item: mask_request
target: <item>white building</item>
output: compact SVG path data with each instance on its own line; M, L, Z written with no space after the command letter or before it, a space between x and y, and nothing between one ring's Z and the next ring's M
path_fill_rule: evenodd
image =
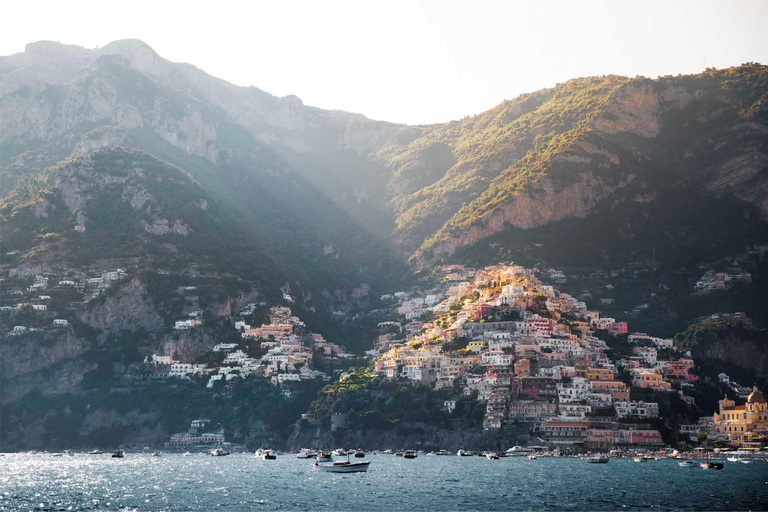
M623 418L633 416L644 418L658 418L659 414L659 410L658 403L638 402L633 401L631 402L615 402L616 416L619 418Z

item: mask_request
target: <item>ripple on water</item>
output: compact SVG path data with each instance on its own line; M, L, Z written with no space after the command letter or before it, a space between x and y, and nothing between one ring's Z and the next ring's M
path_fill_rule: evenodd
M552 509L556 510L677 509L698 510L763 508L768 499L768 464L728 464L722 473L678 469L674 461L657 461L642 465L615 459L609 465L595 467L577 459L538 459L534 466L513 458L494 461L453 457L422 457L410 462L390 456L376 456L368 473L348 475L318 473L306 462L286 455L270 466L262 464L251 455L234 455L222 460L200 457L184 458L180 455L166 455L152 461L130 454L122 461L93 457L46 459L40 455L18 454L0 458L0 510L27 510L31 509L151 511L164 510L204 511L217 508L306 509L406 510L416 508L451 510Z

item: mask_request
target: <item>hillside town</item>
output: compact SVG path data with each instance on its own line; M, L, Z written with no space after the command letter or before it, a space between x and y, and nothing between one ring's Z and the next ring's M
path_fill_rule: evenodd
M589 308L584 301L543 282L561 283L568 278L557 269L538 270L514 265L497 265L478 270L459 265L447 265L436 269L437 285L381 295L378 327L380 334L365 356L357 356L309 329L286 305L268 306L264 300L243 303L224 318L235 328L227 342L212 343L203 359L165 351L146 354L142 362L129 365L123 377L128 384L188 381L213 390L237 380L263 378L289 398L296 382L344 380L358 363L368 360L379 377L445 392L444 410L451 413L459 400L474 399L485 405L482 429L491 434L509 424L525 425L532 435L551 446L568 451L597 450L621 447L655 448L669 443L659 428L673 428L674 440L695 442L706 439L744 447L760 447L768 434L768 416L763 395L757 388L741 385L722 372L717 380L745 404L723 397L713 416L698 416L694 422L665 426L662 407L652 398L672 394L693 408L697 403L691 393L701 378L691 354L677 348L672 340L630 330L628 324ZM8 337L49 334L73 329L80 319L74 312L131 279L131 274L119 268L90 272L34 272L13 277L14 286L4 288L0 314ZM204 331L203 313L196 284L177 286L173 293L186 305L164 333L166 341ZM194 434L202 428L193 425L188 433L174 434L167 447L176 447L223 442L223 430L204 436ZM268 311L267 321L258 325L248 324L256 307ZM741 313L722 315L747 325L751 321ZM626 350L611 350L610 340L623 342ZM720 279L720 275L709 273L704 278ZM293 300L284 292L284 304Z
M510 422L528 424L532 433L552 446L567 450L595 450L625 447L658 447L665 444L659 429L660 404L643 398L654 394L675 393L686 405L695 406L695 398L689 394L700 379L690 353L677 350L672 340L630 331L627 324L589 309L585 303L542 282L539 271L511 265L499 265L477 270L451 265L440 268L441 284L428 292L400 293L383 296L408 321L403 339L389 333L379 337L375 370L385 379L406 379L416 385L455 392L455 399L445 401L444 408L451 412L462 397L474 396L486 405L483 429L494 432ZM723 373L718 377L748 403L737 407L732 399L721 400L719 415L699 417L697 423L677 425L677 439L697 441L702 436L747 447L759 447L768 433L765 399L758 390L737 385ZM630 353L611 351L605 339L626 339ZM546 273L550 278L563 279L561 273L552 269ZM747 409L750 414L734 415L732 411Z

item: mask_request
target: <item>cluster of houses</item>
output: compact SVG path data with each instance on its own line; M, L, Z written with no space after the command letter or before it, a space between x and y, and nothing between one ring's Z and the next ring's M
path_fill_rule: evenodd
M707 270L703 276L695 283L694 290L700 292L705 292L717 290L725 290L739 283L752 283L752 278L751 273L745 272L738 266L728 268L727 272L716 272L712 269Z
M146 358L145 364L154 365L154 374L169 378L190 379L195 376L207 377L207 387L212 388L218 381L225 382L250 376L268 378L273 385L283 387L284 383L315 379L330 380L329 375L312 368L314 357L351 359L353 356L334 343L329 342L318 333L307 333L303 322L291 312L290 308L279 306L269 309L270 323L256 327L246 324L244 320L235 321L235 326L240 333L242 343L218 343L211 351L224 355L219 365L181 362L169 355L154 355ZM191 329L200 325L194 319L176 322L176 329ZM257 342L259 355L249 354L249 347L253 347L253 342ZM282 389L286 395L290 395L290 387Z
M430 321L411 321L405 325L405 339L396 339L391 335L380 335L375 369L383 378L406 379L416 385L449 390L463 396L475 396L486 405L484 428L488 430L500 429L508 422L528 422L531 431L553 444L565 449L602 448L624 446L655 446L663 444L660 432L649 425L659 416L659 404L641 399L648 394L641 389L677 393L691 405L695 400L685 392L698 381L692 358L674 350L672 340L653 337L643 333L629 333L627 324L589 310L585 303L542 283L537 271L517 266L498 265L473 272L452 266L444 271L452 275L436 290L430 290L430 296L442 299L428 308L426 303L404 294L399 298L398 312L408 320L422 307L433 317ZM607 343L598 337L601 331L627 336L633 355L612 359L607 356ZM667 361L659 357L660 349L677 355ZM446 410L453 410L456 401L446 401Z
M127 278L127 273L122 269L108 270L90 273L73 271L61 272L43 268L39 269L17 269L14 277L34 279L28 286L21 287L7 286L5 277L0 283L0 315L5 315L4 322L15 312L27 310L40 316L33 326L10 322L8 335L15 336L31 332L41 331L47 328L59 328L68 326L71 322L64 318L56 318L49 309L52 297L61 292L73 291L77 302L84 303L96 297L116 282ZM71 299L73 295L71 293L67 295Z

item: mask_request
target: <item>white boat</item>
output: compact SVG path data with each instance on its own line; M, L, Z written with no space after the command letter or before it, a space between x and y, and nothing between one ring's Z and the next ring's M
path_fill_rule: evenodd
M122 458L125 456L125 452L122 450L115 450L112 455L112 458Z
M322 464L315 462L314 467L322 471L336 473L345 473L366 472L370 464L370 461L358 462L339 461L329 464Z
M315 460L320 463L325 462L333 462L333 454L330 452L320 452L317 456Z
M93 455L98 455L103 453L102 451L98 449L96 449L89 451L88 454Z
M415 451L411 450L406 450L403 454L403 458L408 459L413 459L417 458L417 454Z
M332 455L335 456L346 456L348 452L345 450L341 448L333 450Z
M365 452L361 449L357 449L356 451L355 449L354 456L356 458L364 458L365 456Z
M732 457L727 457L727 461L732 462L739 462L741 459L739 457L731 456Z
M696 467L696 465L694 462L687 460L686 461L680 462L677 464L681 467Z
M473 453L470 451L466 451L461 449L457 451L457 456L473 456Z
M643 456L637 456L633 458L634 462L645 462L649 459Z
M302 459L309 459L314 458L319 454L316 451L307 449L301 449L301 451L297 454L297 458Z
M489 460L499 460L499 458L500 458L498 454L494 452L487 452L485 455L485 457Z
M191 456L192 454L191 452L187 451L182 455L186 457L188 456Z
M276 460L277 457L276 452L270 449L267 449L262 451L261 456L263 460Z
M609 457L605 456L591 456L587 458L587 462L590 463L608 463L609 461Z
M514 446L506 451L506 456L508 457L523 456L527 456L535 451L534 449L518 446Z
M230 455L230 452L221 448L215 448L209 452L211 456L217 456L215 457L221 456L225 456Z
M537 458L537 456L533 454L529 454L531 455L528 455L528 459L531 460L536 460Z

